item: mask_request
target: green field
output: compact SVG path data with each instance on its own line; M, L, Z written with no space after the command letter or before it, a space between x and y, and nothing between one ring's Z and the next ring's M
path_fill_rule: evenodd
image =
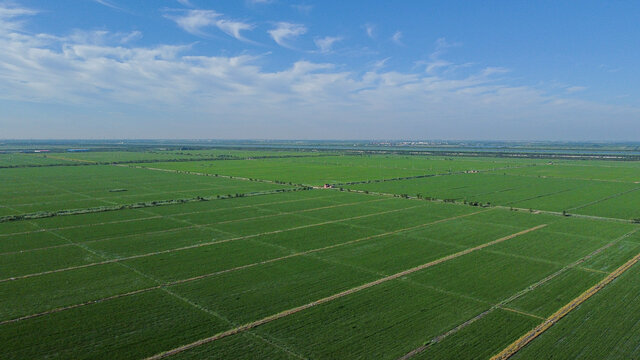
M67 160L24 154L2 154L0 164L34 165L0 169L0 337L3 359L74 358L142 359L161 354L177 359L276 359L397 358L464 359L491 358L640 253L640 225L630 220L638 217L640 165L634 162L391 155L355 155L345 153L206 149L59 153ZM638 273L637 263L515 354L518 359L567 358L637 358L640 329ZM166 160L172 161L68 166L67 162L130 162ZM220 155L236 156L237 160L209 160ZM308 187L327 183L337 184L335 188Z
M250 178L256 178L310 185L335 184L340 184L348 182L416 176L431 174L445 174L470 171L482 171L532 165L540 161L526 160L518 162L506 159L484 158L453 158L410 156L366 156L336 156L309 158L270 159L255 161L195 162L169 163L160 163L148 165L150 167L213 174L220 174Z

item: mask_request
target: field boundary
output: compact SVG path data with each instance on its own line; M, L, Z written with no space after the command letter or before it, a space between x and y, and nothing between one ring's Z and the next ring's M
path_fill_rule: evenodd
M304 305L275 314L253 322L245 324L221 333L157 354L147 358L149 360L165 358L199 346L233 335L240 333L299 312L349 295L372 287L386 282L400 278L470 253L539 229L548 225L542 224L492 241L467 249L418 266L410 269L399 272L359 286L309 303Z
M514 342L499 353L493 356L490 360L501 360L508 359L564 317L595 294L604 288L613 281L628 270L640 260L640 253L612 272L605 278L564 306L545 320L545 321Z

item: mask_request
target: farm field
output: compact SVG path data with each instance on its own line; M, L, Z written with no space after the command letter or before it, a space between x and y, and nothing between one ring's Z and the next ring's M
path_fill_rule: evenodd
M640 190L640 183L602 181L557 177L546 178L514 175L510 175L503 170L479 174L460 174L395 181L374 182L363 184L347 185L348 188L361 191L375 192L424 197L462 202L474 202L518 208L560 212L626 219L634 219L640 217L640 213L634 201L638 196L636 192Z
M344 156L323 156L315 158L268 159L250 162L244 161L207 162L155 163L147 166L157 168L213 174L220 174L250 178L254 178L313 185L331 184L414 176L452 173L470 171L485 171L489 170L532 165L540 161L532 160L524 160L516 161L508 159L484 158L454 158L411 156L356 156L346 155Z
M198 160L215 158L226 159L239 159L257 157L308 157L325 155L326 153L304 151L273 151L269 152L259 151L233 150L190 150L172 150L140 151L136 152L130 151L115 151L109 152L91 151L87 152L55 153L49 155L49 158L67 159L68 161L103 162L134 162L172 160Z
M17 153L13 153L9 154L0 154L0 168L16 167L23 166L37 166L57 164L68 164L71 162L69 160L57 159L42 155L29 154Z
M640 224L636 224L640 167L634 162L583 161L473 157L323 154L310 152L213 149L163 152L177 161L112 165L60 166L0 169L0 338L3 359L77 358L134 359L158 358L191 359L332 359L336 358L417 359L478 359L498 355L544 321L580 298L580 303L515 353L513 359L568 358L637 358L640 320L638 277L640 265L631 261L640 254ZM60 154L77 160L104 162L145 161L152 152L115 151ZM189 161L195 156L210 157L227 154L252 160ZM321 188L324 183L339 184L333 188ZM588 298L582 295L600 285Z
M171 150L127 151L101 151L97 150L73 152L64 152L60 151L43 153L18 153L0 154L0 168L49 166L56 165L70 165L114 163L130 163L150 161L172 161L226 159L264 158L311 157L334 155L334 153L313 151L272 151L268 152L260 151L232 150Z
M97 166L30 168L4 169L0 174L0 215L8 215L68 209L77 209L152 201L223 195L234 195L239 192L246 193L287 188L288 186L257 182L241 182L225 178L198 177L172 173L152 171L119 166Z

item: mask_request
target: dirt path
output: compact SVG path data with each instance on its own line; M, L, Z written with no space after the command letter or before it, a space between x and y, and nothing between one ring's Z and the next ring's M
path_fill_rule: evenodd
M285 317L302 311L349 295L375 286L428 268L445 262L470 253L542 228L547 224L542 224L501 238L481 245L458 252L424 264L356 287L312 302L307 304L272 315L264 318L194 342L186 345L157 354L146 359L159 359L171 356L190 349L224 338L236 334L252 329L259 326Z
M261 261L254 263L239 266L193 277L166 283L156 286L137 290L127 293L115 295L82 303L57 308L4 321L0 321L0 325L16 322L68 310L79 307L141 293L165 287L173 286L223 274L242 270L257 266L276 262L292 258L311 254L369 240L413 230L423 227L425 227L474 215L489 210L485 210L437 220L427 223L383 233L369 236L310 250L300 252L276 258Z
M640 259L640 253L633 258L615 270L597 284L592 287L564 306L559 310L548 318L542 323L520 338L496 355L491 358L491 360L501 360L508 359L529 343L539 336L581 304L591 297L636 264Z

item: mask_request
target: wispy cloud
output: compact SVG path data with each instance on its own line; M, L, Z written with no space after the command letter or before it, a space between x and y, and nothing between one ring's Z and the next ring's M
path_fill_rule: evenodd
M402 41L401 40L403 36L403 34L401 31L397 31L392 35L391 40L398 45L403 45Z
M387 57L387 58L374 62L373 67L374 70L379 70L385 67L387 63L391 58L392 57Z
M9 19L24 16L32 15L36 15L38 12L32 9L20 7L8 7L6 4L4 8L0 2L0 19Z
M268 31L269 34L277 44L283 47L288 48L293 48L289 43L289 41L297 37L306 33L307 29L304 25L285 22L279 22L274 29Z
M218 18L222 15L212 10L189 10L179 15L165 14L165 17L174 21L181 29L194 35L202 36L206 35L203 31L204 28L214 25L217 18Z
M620 71L620 68L604 64L602 64L598 67L601 69L607 72L614 73Z
M438 38L435 43L435 48L433 52L429 55L429 61L420 61L416 63L420 64L425 66L425 71L429 74L433 74L439 70L444 69L449 70L453 70L458 69L462 67L467 67L471 65L470 63L460 64L455 64L449 61L442 59L442 57L449 49L461 46L460 43L453 42L449 42L444 38Z
M369 38L373 39L375 36L375 25L371 24L365 24L364 27L366 33Z
M318 50L322 53L330 53L334 44L335 43L342 40L343 38L339 36L335 37L327 36L328 37L314 39L314 42L318 48Z
M177 2L184 6L189 7L194 7L194 5L189 1L191 0L177 0Z
M184 30L194 35L201 36L208 36L204 29L212 26L216 27L228 35L242 41L250 41L242 35L242 31L248 31L253 29L254 25L252 24L226 19L223 15L212 10L189 10L184 12L180 12L180 15L171 14L165 14L166 17L176 22L176 24Z
M291 7L301 13L306 15L310 14L313 9L313 5L303 4L293 4L295 5L291 5Z
M92 0L95 2L104 6L110 7L110 8L118 10L122 10L124 9L117 5L113 2L109 0Z
M254 25L237 21L226 20L224 19L220 19L215 23L218 28L222 31L231 36L239 40L244 41L251 41L243 37L241 33L243 31L248 31L253 29Z
M569 94L571 94L584 91L587 90L587 87L581 86L570 86L566 88L565 87L565 92Z

